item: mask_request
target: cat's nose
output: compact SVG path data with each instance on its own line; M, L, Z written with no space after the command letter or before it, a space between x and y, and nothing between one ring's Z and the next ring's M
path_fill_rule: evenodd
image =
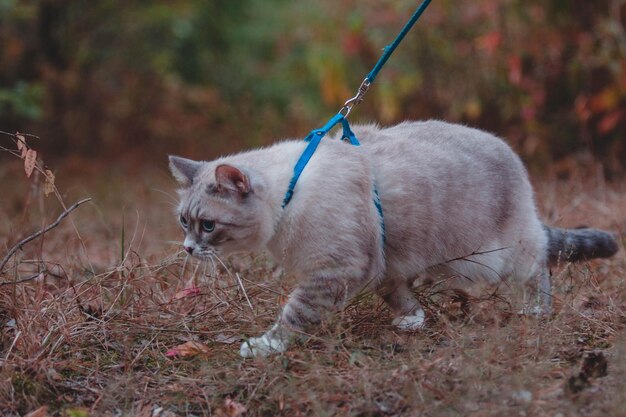
M192 254L194 249L193 247L189 246L184 246L184 249L187 253Z

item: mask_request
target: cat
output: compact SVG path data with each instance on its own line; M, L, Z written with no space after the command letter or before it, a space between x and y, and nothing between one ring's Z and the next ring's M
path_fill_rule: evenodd
M538 216L527 172L520 159L504 141L486 132L440 121L405 122L390 128L380 128L374 125L355 126L354 130L362 146L351 146L336 138L325 138L302 173L289 204L281 207L296 163L307 144L301 140L279 142L272 146L204 162L170 156L170 170L180 184L179 221L185 233L184 248L190 255L203 259L244 251L268 251L298 282L283 309L276 324L261 337L251 338L241 345L240 355L247 357L283 352L298 335L311 330L327 313L341 309L350 298L365 289L373 290L383 298L394 316L393 324L404 330L416 330L424 326L425 314L411 290L414 280L443 273L469 282L484 281L494 283L505 280L531 284L535 291L533 311L538 314L550 314L552 298L549 266L556 263L612 256L619 248L614 234L594 229L559 229L543 225ZM382 207L382 217L376 206L377 194Z

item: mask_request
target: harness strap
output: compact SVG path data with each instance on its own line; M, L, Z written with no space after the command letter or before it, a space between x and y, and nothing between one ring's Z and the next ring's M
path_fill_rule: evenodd
M343 131L341 139L348 142L354 146L360 146L358 139L352 130L346 118L342 113L338 113L325 124L322 128L311 131L304 140L309 143L294 166L294 172L283 201L282 206L283 210L293 197L295 187L302 172L311 158L324 136L336 125L342 123ZM378 212L380 219L382 232L383 244L386 240L385 235L385 229L383 211L376 185L374 184L373 190L374 196L374 204Z
M382 205L380 199L380 197L375 183L373 188L374 196L374 204L378 212L380 220L383 244L383 246L386 242L386 232L384 218Z
M301 155L294 167L294 171L282 204L282 209L289 203L293 195L296 184L301 174L317 148L323 137L338 123L342 123L343 129L342 140L346 140L356 147L360 145L355 135L352 131L348 122L342 114L338 113L327 122L322 128L311 131L304 140L309 143Z

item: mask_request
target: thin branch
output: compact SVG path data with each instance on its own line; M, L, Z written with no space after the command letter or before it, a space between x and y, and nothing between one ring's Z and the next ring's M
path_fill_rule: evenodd
M29 236L25 238L12 247L7 254L0 264L0 273L3 271L5 266L18 249L22 248L22 246L31 241L46 233L60 224L60 222L74 210L84 203L91 201L91 198L87 198L77 202L62 212L57 219L57 220L44 228Z
M255 314L255 312L253 307L248 296L244 286L238 273L235 273L235 275L240 286L242 290L246 300L253 314L254 316Z
M18 133L13 133L2 131L0 131L0 134L7 135L5 136L10 136L17 139ZM19 135L26 137L32 137L30 138L40 139L40 137L32 134L23 133L19 133Z
M43 273L47 273L49 271L43 271L38 273L37 273L30 276L26 278L16 281L10 281L0 282L0 286L9 285L13 285L20 284L26 282L31 281L37 278Z
M475 256L487 254L504 250L509 249L511 248L509 247L501 247L503 248L491 249L493 250L479 251L477 250L472 252L471 254L466 255L444 261L443 263L446 264L456 261L463 260L470 261L472 260L466 259L472 256Z

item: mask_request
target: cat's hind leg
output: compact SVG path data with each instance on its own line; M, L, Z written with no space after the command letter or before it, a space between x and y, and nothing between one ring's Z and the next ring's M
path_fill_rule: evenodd
M552 304L553 300L552 291L552 285L550 273L547 266L542 269L537 278L538 298L538 304L541 311L541 315L545 316L549 316L552 312Z
M385 283L378 287L376 291L384 300L387 303L395 317L391 323L399 329L405 331L413 331L421 329L424 325L425 321L425 314L418 301L410 290L406 281L391 281Z
M551 277L548 267L544 266L536 273L530 281L526 282L524 289L524 297L523 304L524 306L520 313L526 315L531 315L541 317L547 317L551 315L552 311L552 303L553 301Z

